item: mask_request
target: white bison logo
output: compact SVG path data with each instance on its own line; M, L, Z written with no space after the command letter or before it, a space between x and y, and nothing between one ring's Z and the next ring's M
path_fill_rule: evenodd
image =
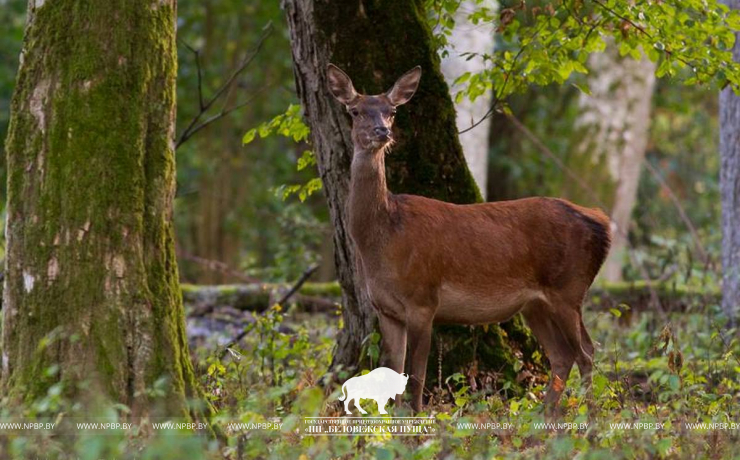
M409 376L406 374L399 374L391 369L384 367L379 367L364 375L352 378L346 381L342 387L342 396L338 399L344 402L345 410L347 414L352 414L348 407L350 401L354 400L356 406L363 415L367 413L360 405L360 399L374 399L378 406L379 414L387 414L384 407L389 399L396 399L396 395L404 392Z

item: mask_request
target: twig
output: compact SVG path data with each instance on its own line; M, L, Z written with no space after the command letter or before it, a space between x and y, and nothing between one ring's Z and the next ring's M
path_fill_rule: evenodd
M508 78L526 45L523 45L512 62L512 67L507 73L505 81L501 91L497 93L489 110L484 114L482 118L467 128L458 132L458 134L463 134L475 128L492 115L501 99L504 97L504 91L508 82ZM610 14L628 23L641 33L650 39L654 39L653 35L632 20L618 13L598 0L592 0L597 5ZM667 55L672 57L693 69L697 72L701 72L711 76L713 75L701 71L701 66L694 65L689 61L679 55L675 55L671 50L665 48L661 51ZM605 20L594 22L583 41L584 45L586 41L596 28L602 26ZM541 30L542 26L531 36L532 40L538 35ZM580 19L567 8L570 15L580 22Z
M198 125L193 127L188 131L183 132L181 136L176 143L175 148L176 149L198 132L207 126L216 121L245 106L249 104L266 89L270 86L268 85L258 90L250 96L250 98L243 102L234 106L227 110L223 109L217 114L207 119Z
M190 44L179 38L177 39L190 51L194 54L197 72L197 81L199 104L199 110L203 111L204 107L202 85L202 69L200 61L200 50L197 50L189 45Z
M281 305L287 302L301 287L319 267L317 264L308 268L296 282L289 291L276 302L277 305ZM248 328L242 331L230 341L226 344L220 355L220 359L223 359L229 351L229 349L241 341L248 333Z
M716 332L722 343L723 348L723 352L727 353L730 348L730 346L725 339L722 329L715 323L713 323L713 327L715 328ZM740 366L740 358L734 353L729 353L737 363Z
M654 177L658 182L663 190L667 193L670 199L676 208L682 220L688 229L705 266L710 266L712 262L701 242L697 231L691 220L686 213L683 207L673 191L667 184L659 172L649 161L644 161L646 168Z
M600 6L603 9L614 16L626 22L650 39L654 41L654 36L648 32L645 28L636 23L632 20L618 13L598 0L593 0L593 2ZM673 57L684 64L694 69L698 72L701 72L700 66L695 65L680 56L676 56L671 50L664 48L662 51L667 55ZM711 76L708 72L704 74Z
M198 78L199 113L192 119L176 141L175 150L186 141L196 132L200 130L208 124L227 115L237 109L243 107L246 103L240 104L229 110L222 110L219 115L215 116L203 123L198 124L201 118L225 93L231 86L236 79L251 63L260 51L267 37L272 33L273 29L272 23L270 21L265 27L263 32L254 48L246 56L223 84L219 87L211 98L206 102L204 102L202 89L200 60L198 51L183 42L188 49L195 54Z
M543 142L512 114L506 114L507 117L517 129L523 133L538 149L556 163L556 165L570 177L577 182L579 186L591 196L598 205L607 210L608 208L591 187L561 161ZM629 255L645 280L651 296L651 300L658 310L662 318L666 318L666 314L660 302L658 294L646 269L639 262L634 254L635 249L630 242L627 234L627 230L617 227L616 230L620 235L624 237L629 249Z
M519 50L512 61L511 67L506 71L504 82L500 90L495 96L488 111L476 122L467 128L457 132L459 136L473 129L490 117L497 108L498 104L505 95L505 91L510 79L510 75L514 72L514 69L518 61L525 49L526 45L524 45ZM536 38L544 27L544 22L532 35L530 39L530 43Z
M320 265L313 265L306 270L287 293L282 296L276 303L278 305L282 305L288 301L293 295L297 293L302 286L318 269Z
M506 115L510 122L532 142L539 150L556 163L557 166L562 170L584 190L591 195L598 205L606 209L608 208L588 184L563 163L561 159L557 156L531 131L517 118L512 114L508 114Z
M231 267L225 263L217 260L208 259L194 255L185 251L178 247L177 252L178 256L184 259L197 263L206 267L213 271L215 271L233 276L242 280L243 281L251 283L262 283L262 281L256 278L246 275L246 274Z

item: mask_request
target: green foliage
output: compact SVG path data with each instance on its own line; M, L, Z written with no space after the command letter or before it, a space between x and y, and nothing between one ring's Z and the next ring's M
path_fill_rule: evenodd
M339 415L335 379L343 382L349 375L326 375L338 322L335 318L298 316L285 306L256 317L243 344L223 361L207 350L199 350L196 371L218 413L212 422L224 427L228 421L264 422L275 416L284 422L280 431L251 431L244 436L228 435L223 444L187 433L90 435L68 438L14 434L0 441L0 458L112 458L311 458L631 458L734 457L735 432L687 431L680 422L738 422L739 345L733 334L722 331L721 315L714 304L697 309L692 301L690 314L634 313L630 304L585 317L598 345L592 414L574 372L563 404L564 422L592 424L588 431L535 429L533 423L543 421L541 402L545 382L531 379L522 394L511 393L511 379L503 379L494 391L484 391L461 373L443 376L427 409L443 428L443 435L429 438L302 438L295 433L304 415ZM488 88L560 156L567 155L569 134L578 111L573 96L589 90L581 83L588 54L602 49L607 40L614 40L624 56L639 57L642 53L659 62L659 75L679 79L693 87L678 89L665 78L658 86L648 158L659 166L685 206L711 256L719 252L716 131L716 88L727 83L738 86L736 65L729 63L730 31L738 29L738 17L714 1L562 1L558 3L503 1L496 16L481 0L469 15L470 22L495 21L501 27L495 54L468 56L488 63L488 71L458 77L468 87L456 97L475 98ZM255 101L237 120L210 127L178 151L179 190L176 216L180 246L195 252L205 248L199 235L217 227L239 243L230 245L238 267L265 280L293 280L318 259L316 248L327 233L326 210L310 196L322 186L314 171L315 157L303 144L308 133L292 94L277 91ZM239 82L238 89L256 90L269 81L279 86L292 83L289 48L278 2L227 2L179 4L180 37L203 51L206 94L219 85L267 20L274 20L277 32L254 67ZM655 179L643 174L633 242L650 275L678 283L678 301L687 301L691 290L716 288L718 280L688 249L694 244ZM496 135L496 153L509 149L518 155L494 155L494 164L515 188L510 194L558 194L565 179L537 154L529 141ZM1 406L0 419L90 416L65 398L64 386L58 383L18 415ZM0 15L15 14L0 49L3 75L14 75L26 2L0 0ZM197 78L191 54L181 49L178 114L180 127L194 115ZM453 27L459 0L427 0L437 47L443 47ZM668 422L668 430L622 430L609 427L609 422ZM516 424L511 431L483 431L460 427L459 422L505 422ZM363 350L374 363L379 357L380 335L367 336ZM129 408L117 406L99 410L106 421L124 420ZM12 88L12 78L0 79L0 134L3 126L2 107ZM165 387L159 383L145 390L154 400L162 396ZM403 406L390 409L393 415L411 415ZM184 277L199 277L193 269L184 264ZM45 374L53 378L61 369L49 365ZM304 204L284 200L294 192ZM643 273L628 271L628 279L642 278ZM287 105L287 111L261 124ZM258 127L243 135L245 125Z
M245 145L251 143L258 134L261 139L276 134L290 138L297 143L307 143L310 130L303 121L300 105L291 104L285 113L278 115L270 121L262 123L256 128L250 129L244 136L242 141ZM294 194L298 195L300 201L303 202L315 192L321 190L323 186L320 178L314 177L303 184L285 184L278 186L275 190L275 194L285 200ZM297 162L297 170L301 171L310 166L316 166L315 154L309 150L304 150Z
M578 427L589 425L587 429L546 429L537 425L544 422L541 401L544 385L535 384L525 395L506 399L500 394L487 394L472 390L467 377L457 374L445 377L449 392L425 411L433 416L442 430L442 435L425 438L377 438L309 437L291 437L278 434L251 436L246 439L246 449L264 458L286 455L333 458L433 458L441 454L457 458L588 458L683 458L687 456L722 458L732 458L732 433L688 429L684 423L720 423L734 421L738 411L732 394L740 388L734 379L737 363L738 343L718 331L722 324L708 318L718 314L715 306L709 306L711 314L673 315L667 324L647 313L631 326L618 326L620 320L607 312L589 315L586 319L600 347L597 356L592 405L590 411L587 397L579 387L577 371L567 383L571 389L562 404L564 415L558 422L574 424ZM305 389L295 401L301 401L302 410L318 410L325 416L337 415L336 390L307 406L305 402L311 389ZM470 423L510 423L512 429L482 430L463 425ZM664 429L629 429L617 426L626 423L664 423ZM390 407L391 414L397 416L409 415L404 407ZM285 407L281 398L280 403L286 412L296 415L313 415Z
M464 73L458 77L457 83L467 83L467 87L456 96L458 100L464 96L473 100L488 91L492 91L496 101L506 110L505 101L508 96L528 90L533 85L566 84L572 74L587 74L586 60L591 53L603 51L609 38L614 40L621 55L640 59L644 52L654 63L660 61L656 76L680 77L687 85L702 85L712 83L722 87L729 84L740 93L740 65L732 61L732 49L735 39L733 31L740 30L740 14L715 0L688 0L626 2L614 0L565 0L533 6L522 1L503 2L498 15L481 0L476 0L477 7L467 15L473 25L485 22L497 23L499 41L493 54L468 54L468 59L480 59L487 69L477 74ZM452 17L460 2L441 0L428 0L427 4L436 13L430 20L435 27L438 45L443 46L454 24ZM584 92L589 89L578 85Z
M131 409L122 403L115 404L100 396L97 388L90 381L81 381L74 384L61 382L49 388L46 393L24 407L10 404L6 395L0 402L0 422L3 426L0 435L0 457L7 459L47 458L52 459L90 459L95 460L103 458L130 459L184 458L201 459L218 459L218 445L205 436L188 435L188 431L175 429L161 430L152 430L152 422L163 420L155 418L143 420L130 430L93 428L92 424L120 425L131 422ZM154 411L166 404L166 392L156 384L143 390L152 397L150 410ZM53 425L54 429L42 428L18 428L17 423ZM52 365L45 369L45 373L55 374L59 372L58 366ZM79 394L83 397L72 400L65 396L71 393ZM195 406L198 401L190 401Z
M306 142L310 131L303 121L300 108L300 105L290 104L285 113L278 115L268 122L261 123L257 128L250 129L244 136L241 142L245 145L250 143L254 140L256 135L259 134L260 138L264 138L272 134L277 134L291 138L295 142Z
M265 266L255 257L246 259L242 267L251 275L260 279L266 279L284 282L291 282L295 280L309 267L317 264L320 260L319 254L313 249L319 246L325 231L325 224L318 220L309 207L297 202L289 202L284 205L272 223L272 228L276 231L285 236L280 244L276 246L272 255L272 264ZM299 196L303 192L299 191Z
M235 0L214 2L181 2L178 7L179 25L178 126L182 129L199 113L198 88L202 87L204 99L208 100L254 47L268 22L273 24L273 32L264 40L261 50L224 95L223 107L213 107L214 111L230 108L248 101L246 106L208 126L179 148L177 154L178 190L175 209L178 247L183 254L197 256L203 262L197 262L189 257L180 257L178 261L181 276L187 281L207 284L239 281L229 274L245 270L268 281L293 280L291 273L302 273L308 266L300 266L304 260L318 260L328 234L328 213L319 193L308 196L320 186L318 180L308 184L316 176L313 166L297 171L295 164L307 146L292 139L301 125L295 93L291 89L294 81L287 27L279 2L242 2ZM305 197L304 210L298 210L277 191L284 184L307 184L301 196ZM242 142L246 129L259 126L263 134L272 129L292 131L290 136L272 135L262 138L258 129L254 131L254 139L246 145ZM217 261L228 267L228 271L215 270L202 260ZM199 51L200 79L194 54L184 44ZM285 112L287 107L289 114L278 118L275 125L268 126L276 114ZM293 261L288 261L287 255L303 244Z
M732 329L727 332L718 306L710 304L695 313L676 313L664 318L654 313L643 313L628 322L610 312L586 313L585 321L598 345L591 398L580 388L578 372L573 370L561 405L562 417L554 423L570 424L568 428L543 427L542 398L546 384L533 382L521 396L475 389L469 377L459 373L445 376L443 389L428 388L434 394L423 415L432 415L441 434L428 437L300 437L302 416L341 416L340 383L351 376L325 374L331 360L333 320L322 316L305 316L278 305L254 320L243 343L223 360L203 349L196 369L218 413L209 421L225 433L221 443L184 432L109 434L103 436L84 433L71 437L23 433L11 435L0 456L23 459L43 451L50 458L177 458L291 458L394 459L464 458L734 458L734 430L714 430L686 425L698 423L737 423L740 412L736 396L740 389L736 376L740 369L740 345ZM21 416L41 420L65 411L67 418L91 417L66 401L61 390L53 389L21 415L0 408L0 422ZM127 407L99 405L95 416L107 421L126 421ZM267 423L275 418L280 419L280 428L233 431L231 423ZM402 405L387 406L392 416L411 416L409 409ZM662 423L663 427L626 428L623 424ZM510 424L499 428L475 428L472 423ZM364 406L376 416L374 404ZM371 336L367 344L377 343Z

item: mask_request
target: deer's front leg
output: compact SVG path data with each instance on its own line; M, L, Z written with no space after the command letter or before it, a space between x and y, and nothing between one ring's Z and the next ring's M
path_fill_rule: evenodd
M380 361L380 365L392 369L399 374L404 372L404 368L406 352L407 335L406 330L406 325L400 321L379 311L378 316L381 335L382 347L382 355Z
M407 323L408 338L410 347L411 359L410 374L409 383L411 388L412 402L412 408L417 412L421 410L423 393L429 352L430 351L433 317L431 312L419 309L409 316Z
M380 362L380 366L387 367L400 374L404 372L407 338L406 325L400 321L379 311L378 315L379 319L379 324L382 337L382 354ZM397 398L401 395L396 395L395 400L399 402L403 400ZM380 413L386 413L381 410Z

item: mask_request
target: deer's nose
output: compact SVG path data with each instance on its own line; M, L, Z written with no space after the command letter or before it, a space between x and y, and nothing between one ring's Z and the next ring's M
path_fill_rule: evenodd
M388 131L390 130L386 127L378 126L380 127L375 127L374 130L375 134L379 136L388 136L390 131Z

